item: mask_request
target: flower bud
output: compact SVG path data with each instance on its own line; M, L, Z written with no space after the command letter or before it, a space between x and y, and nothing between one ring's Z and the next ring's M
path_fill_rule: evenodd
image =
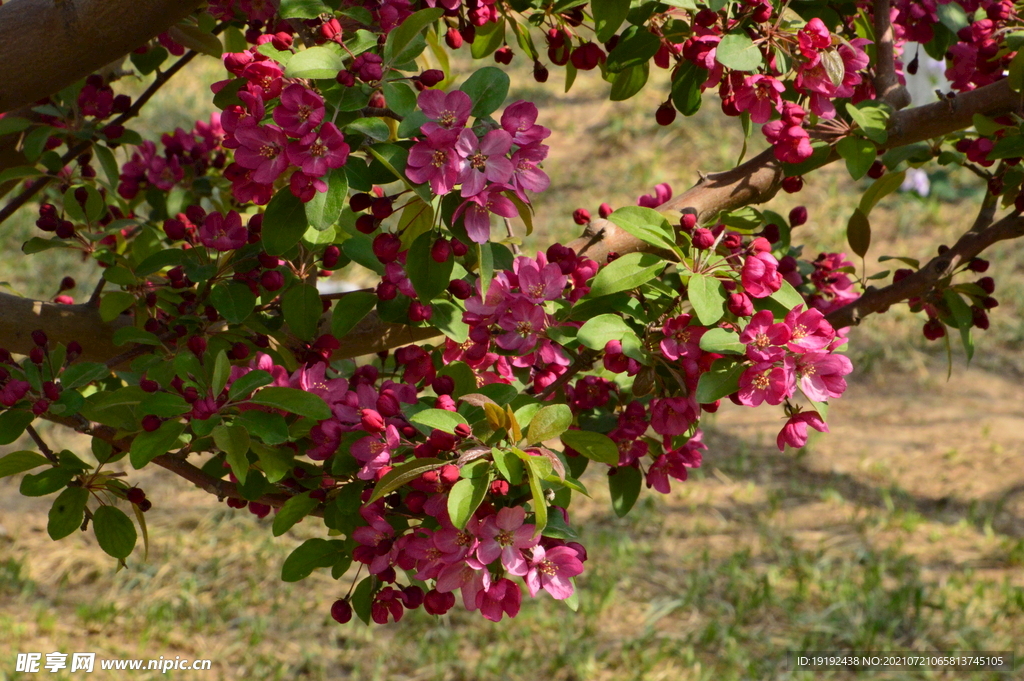
M472 289L469 283L462 279L454 279L448 285L447 289L456 299L465 300L472 296Z
M656 110L656 122L661 126L667 126L672 124L676 118L676 108L670 103L664 103Z
M808 218L808 212L806 206L797 206L790 211L789 220L791 227L797 227L806 223Z
M339 599L332 604L331 609L331 615L334 620L341 624L345 624L351 621L353 612L352 608L348 601L344 599Z
M147 415L142 418L141 423L143 430L147 432L153 432L160 428L162 421L158 416L152 415Z
M778 242L781 236L779 226L773 223L770 223L765 226L762 232L763 237L770 243L774 244Z
M376 294L379 299L383 301L393 300L398 295L398 289L396 285L389 281L383 281L376 287Z
M746 294L741 292L730 294L727 305L730 312L738 317L747 317L753 315L754 312L752 302Z
M282 273L276 270L264 271L260 278L260 284L269 292L274 292L282 288L284 284L284 277Z
M381 414L374 410L370 409L363 409L360 413L360 420L362 429L370 433L379 433L384 431L385 427L385 422Z
M453 50L459 49L463 43L463 37L457 28L449 28L445 37L445 41L448 47Z
M48 341L48 338L44 331L40 330L35 330L31 332L31 337L35 345L41 347L45 347Z
M451 256L452 252L452 248L450 243L445 237L440 237L435 240L431 248L431 256L434 261L440 264L447 262Z
M335 268L339 261L341 253L340 248L337 246L332 244L325 248L322 260L324 268L331 270Z
M979 258L973 258L969 263L967 269L974 272L982 273L988 270L990 264L989 261Z
M867 172L867 176L873 179L877 179L884 175L886 169L884 165L881 161L875 160Z
M782 189L788 193L795 193L800 191L803 186L803 179L799 176L790 176L783 179L782 184Z
M457 257L461 257L466 255L468 251L468 246L456 238L451 239L451 243L453 254Z
M608 203L604 202L599 206L599 216L603 219L607 219L611 215L614 210Z
M397 261L401 246L401 240L396 235L389 233L381 233L374 238L372 248L375 255L381 262L386 264Z
M992 294L995 289L995 285L993 277L984 277L975 282L979 287L988 294Z
M506 45L496 50L493 55L495 62L505 65L510 64L513 59L514 55L513 51Z
M365 234L370 234L376 230L377 226L377 222L372 215L367 214L363 214L356 219L355 226L358 231Z
M437 395L449 395L454 391L455 387L454 381L451 376L439 375L434 378L431 384L432 388Z
M410 304L409 313L408 313L410 322L417 323L417 322L428 321L432 316L433 310L430 304L424 304L418 301L414 301Z
M692 242L695 248L703 250L709 249L715 242L715 237L711 230L704 228L698 228L693 231L692 238Z
M577 208L573 213L573 218L574 222L578 225L584 225L588 224L591 220L591 216L588 210L584 208Z
M206 339L200 336L193 336L188 339L187 344L188 348L198 357L201 357L205 352L207 347L207 343Z
M939 319L930 319L925 324L923 328L923 335L929 340L933 341L945 336L946 332L944 324Z
M428 614L435 615L445 615L455 604L456 599L454 593L450 592L443 593L432 589L425 594L423 603L424 609Z
M421 73L418 80L427 87L432 87L444 80L445 76L443 71L439 69L429 69Z
M349 200L350 208L355 212L361 212L366 210L373 204L373 198L369 193L361 192L353 195Z
M139 384L140 388L145 392L150 393L155 393L160 389L160 385L157 381L150 379L142 379Z

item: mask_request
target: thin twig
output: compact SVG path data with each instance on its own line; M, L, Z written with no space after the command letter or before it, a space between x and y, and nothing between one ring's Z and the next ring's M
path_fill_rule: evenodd
M325 294L320 295L321 300L335 300L342 299L347 296L356 293L373 292L375 289L369 288L340 292Z
M106 280L101 277L94 289L87 302L88 307L98 307L100 302L100 297L106 282Z
M41 437L32 425L28 425L26 429L27 432L39 448L42 454L53 463L58 463L58 458L47 444L43 441Z
M507 233L508 237L511 239L515 237L511 221L508 217L503 218ZM517 256L521 254L521 250L518 244L511 241L509 244L513 253L513 254Z
M538 399L545 401L558 390L567 384L578 373L591 367L600 353L585 347L579 354L576 359L567 369L567 370L545 389Z

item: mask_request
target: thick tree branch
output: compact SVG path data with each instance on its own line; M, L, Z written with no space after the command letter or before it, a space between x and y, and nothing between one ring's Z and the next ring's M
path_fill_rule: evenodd
M943 254L934 258L918 271L895 283L880 289L869 288L858 300L829 314L826 319L837 329L858 324L868 314L884 311L892 305L923 295L933 288L937 282L953 273L955 269L997 242L1024 236L1024 217L1015 211L990 226L975 225L958 240L955 245Z
M58 91L128 53L165 31L198 7L200 0L87 0L15 0L0 6L0 61L3 65L4 77L0 81L0 113L28 105Z
M891 20L891 7L890 0L874 0L873 13L875 39L874 46L876 53L874 87L877 96L898 110L910 105L910 96L905 87L900 84L895 70L894 38Z

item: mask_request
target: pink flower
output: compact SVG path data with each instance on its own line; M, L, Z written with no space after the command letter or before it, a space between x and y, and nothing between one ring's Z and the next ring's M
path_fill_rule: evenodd
M699 406L693 398L694 397L670 397L653 400L651 410L651 427L659 434L669 436L682 435L699 419Z
M741 111L749 111L752 123L765 124L771 119L773 110L780 113L782 109L781 95L785 89L784 85L774 77L757 74L745 78L742 86L735 90L735 105Z
M803 447L806 443L808 438L808 425L820 432L829 432L827 425L816 411L805 411L791 416L777 437L777 445L780 451L784 451L786 443L795 448Z
M831 46L831 35L829 30L820 18L814 17L797 34L799 49L801 53L808 61L808 66L816 66L820 60L819 52Z
M480 610L482 615L490 621L497 622L502 619L503 614L507 614L510 618L516 616L520 609L522 595L518 584L506 578L501 578L485 589L478 591L476 595L476 605Z
M684 356L698 361L703 353L700 347L700 341L707 329L698 325L690 325L693 316L685 314L667 320L663 327L664 338L660 341L660 347L663 355L670 360L677 360Z
M378 470L390 463L392 454L399 444L399 434L394 425L388 425L385 431L383 442L379 436L368 436L356 441L352 446L351 450L352 456L364 465L356 476L362 480L370 480L374 478Z
M520 298L510 305L507 311L498 320L499 326L507 332L494 339L497 345L507 350L525 353L533 349L537 341L537 335L543 331L547 323L547 316L543 307L534 304L524 298Z
M236 162L243 167L254 171L252 175L252 182L269 185L273 183L289 165L286 153L287 138L282 130L274 126L268 126L241 127L236 130L235 135L240 146L235 153Z
M828 346L835 337L835 331L819 310L813 309L803 310L803 305L799 305L787 314L785 322L792 331L792 333L787 345L790 351L797 353L818 351Z
M418 100L418 106L430 120L422 126L421 130L428 136L438 130L459 130L465 126L473 107L472 99L465 93L457 90L446 94L440 90L428 89L420 93Z
M490 214L493 213L502 217L512 218L518 216L518 210L510 199L502 195L502 191L510 188L505 185L490 185L486 190L468 199L456 209L453 220L463 214L464 224L469 238L476 243L488 243L490 236Z
M462 183L461 193L463 197L475 196L484 190L487 182L498 183L506 183L510 181L513 170L512 162L504 156L511 149L512 137L503 130L493 130L487 133L481 141L472 131L462 130L458 144L460 156L465 159L457 181Z
M515 259L513 268L519 280L519 287L522 294L531 302L538 303L561 298L568 280L557 264L551 263L544 264L524 256L520 256Z
M659 457L650 467L647 474L647 485L664 494L671 492L669 476L683 482L688 478L687 468L699 468L702 462L702 452L708 448L702 441L702 433L698 431L685 445L677 449L668 451Z
M283 72L279 64L271 60L264 60L250 63L242 70L242 77L249 81L249 89L263 100L268 101L277 97L281 94L283 85Z
M779 290L782 284L782 277L778 271L778 261L770 253L760 252L748 256L744 263L741 275L741 282L748 295L755 298L764 298Z
M745 371L740 377L738 394L738 401L742 404L748 406L757 406L766 401L771 405L777 405L793 394L795 386L793 358L786 358L781 367L768 362L756 363Z
M0 391L0 404L6 407L11 407L23 398L28 393L30 386L29 382L18 380L10 380Z
M762 310L754 315L749 323L739 337L739 341L747 345L746 353L748 357L756 362L773 362L782 358L785 353L784 347L791 337L791 328L785 323L774 323L774 318L771 310Z
M333 123L328 122L321 127L318 134L312 132L300 141L290 142L287 149L287 156L290 163L301 168L306 175L317 178L322 177L327 174L329 170L341 167L346 163L350 150L349 145L344 142L344 136Z
M296 138L301 138L311 131L323 120L325 111L323 99L320 95L302 85L292 84L283 90L280 98L280 102L273 112L274 121L289 135Z
M538 545L533 549L530 567L525 579L529 593L533 598L542 588L557 600L565 600L572 595L574 588L570 579L582 573L583 565L574 549L564 546L555 547L546 551L543 547Z
M672 191L671 186L667 183L661 183L655 186L654 194L641 196L637 201L637 205L643 207L655 208L668 201L672 196Z
M523 147L533 144L547 138L552 133L549 129L536 124L538 110L535 104L523 100L519 100L508 106L503 113L501 119L501 125L503 130L512 135L512 140L516 145Z
M539 167L539 163L547 157L548 146L540 144L534 144L519 148L511 157L511 162L513 166L513 173L510 183L519 198L525 201L528 200L524 191L541 192L550 186L550 178Z
M199 230L199 237L202 244L207 247L223 252L240 248L247 243L248 230L242 223L240 215L232 210L225 216L218 212L208 214Z
M459 138L459 132L455 130L446 130L438 128L427 134L425 139L419 141L410 150L406 171L407 178L418 184L429 183L433 193L441 197L451 191L459 179L460 169L463 159L456 146Z
M808 398L818 402L827 401L829 397L841 397L847 386L844 376L852 372L853 368L850 360L845 355L814 352L809 352L796 357L796 373L800 388Z

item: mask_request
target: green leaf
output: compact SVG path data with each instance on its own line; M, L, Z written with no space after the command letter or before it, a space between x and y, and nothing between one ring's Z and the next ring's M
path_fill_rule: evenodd
M282 565L281 580L287 582L297 582L309 576L315 569L331 567L344 555L344 542L337 540L327 540L320 538L313 538L307 540L291 552Z
M117 330L111 335L111 339L115 346L121 346L129 343L158 346L161 342L158 337L154 334L135 327L126 326Z
M997 140L993 148L986 158L990 160L995 160L1018 157L1024 155L1024 136L1017 134L1013 134ZM1023 50L1017 54L1024 54Z
M707 326L711 326L720 320L725 313L724 304L727 298L721 281L716 278L706 276L702 274L693 274L690 279L687 288L688 298L701 323Z
M461 530L466 524L483 500L489 487L489 477L485 476L463 479L456 482L449 493L447 506L450 519L453 525Z
M376 306L378 299L374 292L358 291L347 294L337 302L332 313L331 324L331 334L340 340L346 335Z
M725 397L739 389L739 379L746 368L744 363L724 358L715 361L712 365L711 370L701 374L695 394L695 398L699 404L709 404Z
M284 188L274 195L266 208L262 230L262 243L267 253L271 255L282 255L299 242L309 225L306 217L305 206L288 188Z
M624 255L600 269L594 280L588 297L594 298L636 288L656 277L667 264L665 260L655 254L634 252Z
M348 189L348 178L344 168L337 168L331 170L325 180L328 184L327 192L316 192L311 200L305 204L305 212L308 224L318 230L323 231L337 222L347 201Z
M251 435L258 438L268 445L279 445L291 439L287 423L284 417L279 414L253 410L247 410L233 419L235 424L245 427Z
M440 409L425 409L409 417L409 422L415 425L419 425L429 429L437 429L451 434L455 434L455 428L459 425L469 425L465 418L459 413Z
M273 536L281 536L315 509L320 504L318 500L310 497L310 492L304 492L290 498L275 516L272 527Z
M566 430L561 436L561 440L567 445L589 459L612 466L617 466L619 461L619 451L615 442L605 434L580 430Z
M421 198L417 197L407 203L400 216L398 228L401 234L401 242L403 249L408 249L422 235L431 231L434 223L434 209Z
M105 322L109 322L115 319L123 312L134 305L136 301L135 296L129 292L121 291L115 291L104 294L101 299L99 309L101 319Z
M433 233L427 232L419 236L412 244L407 257L406 272L422 303L428 303L447 289L455 263L455 257L450 257L443 263L437 263L431 255L431 250L435 237Z
M212 394L219 397L226 386L231 370L231 366L225 350L221 349L217 354L214 361L210 384Z
M69 367L62 373L60 378L62 387L66 389L79 387L104 378L110 375L110 369L103 364L92 362L80 362Z
M599 42L605 43L611 38L626 19L630 9L630 4L621 0L592 0L590 5L594 20L596 37Z
M76 530L80 528L84 520L84 512L90 495L89 490L83 487L67 487L55 500L49 512L48 517L47 531L52 540L58 540L71 534Z
M1011 61L1007 68L1007 83L1012 91L1019 92L1024 88L1024 51L1018 51ZM0 121L1 126L3 121Z
M273 377L268 372L261 370L252 370L240 377L232 383L229 389L229 399L233 401L245 398L254 391L262 386L267 385L273 382Z
M837 143L836 148L841 157L845 160L848 171L854 180L859 180L865 175L875 161L876 155L876 147L871 141L858 137L850 136L842 139Z
M378 499L388 495L408 483L418 478L424 473L444 466L447 462L437 458L427 457L413 459L394 468L382 477L377 483L370 498L367 503L372 503Z
M478 28L473 42L471 45L471 56L477 60L482 59L492 54L505 44L506 24L504 18L499 18L498 22L489 22Z
M482 297L486 298L493 275L494 265L493 256L493 252L489 244L477 244L477 250L480 280L480 288Z
M169 418L181 415L190 411L192 407L185 400L182 396L172 393L157 392L146 396L139 404L138 411L138 416L153 415L163 418Z
M433 326L457 343L463 343L468 339L469 329L468 325L462 321L463 308L448 300L439 299L432 302L433 315L430 321Z
M327 45L305 48L290 58L286 68L286 76L290 78L323 79L332 79L336 77L339 71L343 70L344 66L339 50Z
M17 474L50 463L47 458L33 451L21 450L6 455L0 458L0 478Z
M280 409L297 415L311 418L318 421L329 419L331 415L331 409L319 395L292 388L272 386L261 390L248 400L248 403Z
M320 0L281 0L278 10L279 16L283 19L316 19L323 13L332 11Z
M169 420L162 423L157 430L150 432L143 432L136 436L131 445L130 452L130 460L134 468L139 469L146 465L156 457L165 454L173 448L177 442L180 435L184 432L185 424L173 420Z
M955 34L961 29L968 26L972 23L965 11L956 1L944 4L937 4L936 9L940 22Z
M257 441L251 441L250 445L257 457L269 483L275 483L283 479L293 472L294 464L294 458L288 448L279 448L267 446ZM240 425L237 417L234 424ZM285 436L287 436L287 430L285 426ZM255 431L251 434L258 435Z
M511 485L517 485L521 483L524 471L522 460L513 453L495 448L492 448L492 457L499 472Z
M879 144L884 144L887 140L887 128L892 109L886 103L873 100L867 100L855 105L851 103L846 103L846 110L854 121L868 138Z
M26 474L21 480L19 491L23 496L34 497L44 496L66 487L71 480L76 475L76 471L68 468L51 468L36 474Z
M631 26L622 33L619 41L608 55L606 65L607 71L613 73L621 72L628 68L645 64L651 60L661 47L661 39L642 26Z
M363 579L357 586L351 599L351 603L356 614L364 624L369 625L371 620L372 604L373 598L375 591L375 584L376 578L371 575Z
M474 104L472 115L476 117L481 117L491 114L503 104L508 95L510 84L510 78L506 73L497 67L487 66L478 70L467 79L460 89L470 97Z
M633 467L616 468L615 474L608 477L608 482L613 510L618 517L625 517L638 499L641 490L642 480L642 475L638 469Z
M701 85L707 79L708 71L689 61L684 61L683 65L675 72L672 82L671 95L671 100L676 109L685 116L690 116L696 113L700 108L702 101Z
M93 514L92 525L98 543L102 550L113 557L124 560L133 550L137 540L137 533L134 525L128 516L122 511L114 506L105 505L98 508Z
M218 448L226 454L226 459L232 471L241 484L245 484L249 467L247 455L250 448L250 436L248 431L240 424L225 425L221 424L213 428L212 435L214 442Z
M961 334L962 343L964 347L968 362L973 358L974 348L970 333L973 322L973 317L970 309L958 292L952 289L948 288L943 293L943 298L947 304Z
M848 221L847 230L847 240L853 252L861 257L865 256L870 246L871 238L871 229L870 222L867 216L860 208L856 208Z
M721 328L711 328L702 335L700 342L700 348L706 352L710 352L722 354L744 354L746 350L746 346L738 340L738 334L726 330Z
M19 409L8 409L0 414L0 445L6 445L11 443L18 439L25 431L35 418L31 411Z
M293 333L302 340L311 341L316 334L323 309L318 290L314 286L307 284L301 284L291 287L281 298L281 307L285 322Z
M784 280L780 289L772 294L770 298L784 307L787 311L791 310L797 306L805 303L804 299L796 289L788 282Z
M580 343L593 350L603 351L607 343L612 340L621 341L627 337L639 344L639 340L634 332L619 315L611 314L602 314L588 320L578 331L576 336Z
M31 126L32 122L28 119L21 117L8 115L0 120L0 136L3 136L23 131Z
M223 55L223 47L218 37L194 24L179 23L167 29L171 39L189 49L199 53L208 55L218 59Z
M543 456L533 456L514 447L512 452L525 463L527 475L529 482L535 516L535 531L534 536L539 536L547 525L548 511L546 500L541 482L550 473L551 465L548 459Z
M869 215L874 206L885 196L891 193L901 186L907 172L905 171L894 173L888 173L877 179L869 187L865 192L860 201L859 208L865 215Z
M634 236L655 247L679 254L678 247L675 241L675 231L664 215L651 208L636 206L629 206L615 210L607 219Z
M235 282L215 284L209 295L209 302L220 315L230 323L241 323L251 314L255 307L256 297L247 285Z
M558 437L567 431L572 422L572 413L568 406L563 404L545 406L536 413L530 423L527 435L528 444L534 444Z
M761 51L745 33L732 33L724 36L717 47L716 52L716 60L725 67L740 71L755 71L763 62Z
M406 49L423 29L435 22L443 15L445 9L437 7L420 10L406 17L401 24L390 32L387 37L382 55L385 62L402 64L416 57L416 54L409 55L403 54Z

